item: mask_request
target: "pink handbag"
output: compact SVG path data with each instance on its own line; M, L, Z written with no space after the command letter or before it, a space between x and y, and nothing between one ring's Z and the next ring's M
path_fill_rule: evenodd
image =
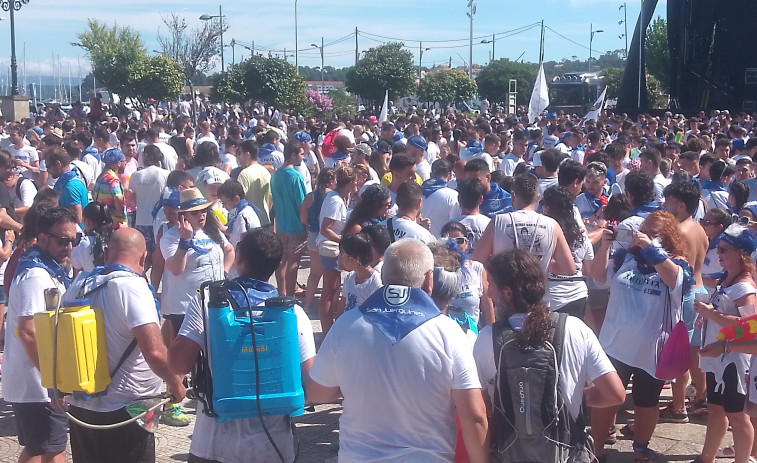
M672 310L668 297L665 305L662 330L658 339L657 352L658 352L655 378L663 380L672 380L681 376L689 369L690 363L690 346L687 327L683 321L679 321L673 326ZM681 306L681 316L683 309Z

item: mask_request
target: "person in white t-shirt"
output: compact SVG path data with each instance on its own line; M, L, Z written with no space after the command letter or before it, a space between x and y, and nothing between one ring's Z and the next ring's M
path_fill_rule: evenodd
M476 178L460 179L457 186L458 193L458 199L461 210L461 215L452 218L451 222L459 222L465 226L467 230L468 246L466 252L472 254L478 241L481 237L492 219L480 213L479 207L486 192L483 184L480 179Z
M370 236L364 233L357 233L344 236L340 242L339 268L347 272L342 288L342 296L345 306L345 312L358 307L382 285L381 275L371 265L373 258L373 244Z
M156 247L152 213L154 207L159 200L165 187L169 171L160 167L164 155L156 145L147 145L144 150L142 156L145 168L138 170L130 176L129 188L134 196L137 208L134 227L141 232L145 239L148 253L147 265L150 266L152 262L152 255Z
M70 282L68 270L60 265L69 257L76 235L78 219L75 214L66 208L56 207L45 211L39 218L37 225L39 232L36 244L28 247L20 257L9 292L4 356L2 360L3 373L2 378L3 399L10 404L16 420L18 435L25 436L20 443L24 448L23 454L41 461L60 463L64 462L67 438L65 413L52 406L48 392L41 384L34 315L48 309L43 292L48 289L56 289L63 293Z
M280 461L258 417L232 419L228 422L219 422L198 410L194 431L194 435L202 438L192 439L189 459L195 461L235 463L246 463L252 461L269 462ZM246 234L239 243L235 266L240 277L234 280L247 289L254 289L258 297L250 301L252 305L260 305L265 299L279 295L275 287L267 282L278 266L283 255L283 247L281 241L272 230L258 228ZM177 336L168 351L168 364L173 372L184 375L192 370L196 362L199 351L207 348L203 308L196 296L187 309L185 318ZM307 315L299 305L295 305L294 310L297 320L300 368L304 388L316 352L311 323ZM295 447L290 418L286 415L266 416L262 419L273 441L281 452L285 463L293 463Z
M396 215L387 219L384 223L389 230L392 237L392 241L409 238L415 238L427 244L436 240L429 230L430 224L430 220L426 218L422 218L420 213L423 206L423 201L422 188L418 184L411 180L404 183L399 186L396 199L397 211Z
M423 199L422 216L430 220L430 231L436 237L440 236L440 231L443 225L450 221L452 218L460 214L460 206L458 202L458 192L448 186L452 173L452 164L445 159L437 159L432 166L432 177L424 182L421 186L423 194Z
M428 146L426 141L421 135L414 135L407 139L407 149L408 155L416 162L416 172L423 182L431 177L431 167L425 156Z
M433 285L434 259L428 247L418 240L404 239L390 245L385 254L382 278L385 285L366 300L360 308L347 312L338 319L324 340L311 369L307 390L309 400L318 403L330 402L344 396L344 410L340 420L339 459L345 461L384 462L453 461L456 431L455 411L459 419L470 463L488 462L489 449L486 444L487 420L475 364L464 333L455 321L442 315L429 295Z
M87 294L93 306L103 310L103 325L109 368L112 372L125 355L124 360L113 376L104 395L85 399L74 396L67 398L70 414L85 422L108 425L131 418L125 407L132 401L161 394L164 380L167 384L167 392L178 404L184 397L186 392L182 383L183 377L171 373L166 362L166 349L162 343L158 316L153 295L145 279L141 277L147 254L144 238L136 229L125 228L115 231L109 241L106 267L93 274L82 272L64 296L63 300L74 300ZM72 422L70 428L72 455L78 461L123 461L126 454L134 461L144 461L154 457L155 435L135 422L116 429L89 429ZM135 341L135 354L127 353L130 344Z
M16 171L26 178L33 179L33 171L39 168L39 156L36 149L24 143L25 139L23 128L16 125L8 127L8 132L10 143L6 149L12 154L17 164Z
M237 139L232 137L226 137L224 145L224 154L221 155L221 161L218 166L220 168L230 175L232 170L238 167L238 164L236 156L236 152L238 145L241 142Z
M229 179L224 182L218 189L218 197L225 209L229 211L227 219L226 229L225 233L234 249L242 238L245 233L261 226L259 218L252 204L246 201L243 188L239 182Z
M540 262L528 252L517 249L494 255L487 263L490 296L495 300L498 324L484 327L480 332L474 348L474 355L481 384L487 385L483 393L490 399L485 403L490 404L495 397L495 386L498 373L493 344L493 336L502 330L501 323L507 323L515 331L521 344L527 345L548 340L552 323L546 323L549 316L549 309L543 302L546 291L546 279ZM558 387L571 418L575 419L579 416L583 399L590 407L607 407L620 405L625 399L625 390L614 368L592 331L581 320L567 315L562 357L558 368L559 374ZM493 426L490 431L494 436L499 430Z

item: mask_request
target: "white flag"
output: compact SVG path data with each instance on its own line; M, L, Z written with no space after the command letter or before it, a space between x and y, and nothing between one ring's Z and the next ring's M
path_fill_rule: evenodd
M385 96L383 104L378 120L378 124L380 125L388 119L388 89L385 94Z
M549 106L549 100L548 89L543 67L543 63L540 63L539 69L529 104L529 123L534 123L539 114Z
M605 95L606 97L607 86L605 88L595 103L590 111L585 115L584 123L590 120L597 120L600 113L604 105Z

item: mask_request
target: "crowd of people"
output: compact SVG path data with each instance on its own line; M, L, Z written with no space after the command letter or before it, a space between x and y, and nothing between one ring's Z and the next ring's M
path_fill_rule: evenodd
M19 461L64 462L68 426L61 404L41 386L33 314L46 310L44 289L58 288L68 300L87 294L103 312L112 381L103 397L65 399L71 416L102 425L124 420L129 401L167 391L174 399L160 419L177 427L190 423L179 403L186 395L185 378L206 346L203 308L197 292L203 282L229 278L254 291L254 304L276 295L296 297L302 383L309 403L343 401L339 440L340 461L533 461L541 441L507 440L507 385L530 346L555 346L554 379L571 433L563 448L586 448L589 459L559 454L554 461L604 461L619 432L632 436L635 462L654 460L650 443L658 422L687 423L691 415L707 415L706 439L697 461L712 463L716 457L733 457L737 463L757 461L757 391L748 374L757 356L757 341L715 338L719 331L755 314L757 280L757 135L750 115L716 111L693 116L604 114L597 120L544 112L532 123L514 116L406 113L382 122L370 115L318 121L256 106L254 112L205 106L191 119L187 98L172 112L150 106L120 117L80 112L11 122L0 119L0 225L4 233L0 317L6 309L2 365L3 398L12 405L23 451ZM293 437L288 415L218 422L198 411L189 462L294 461ZM155 461L155 437L135 423L116 430L92 430L70 423L74 461ZM689 359L677 378L664 377L661 355L679 322L686 326ZM633 423L618 430L615 417L632 379ZM308 313L317 314L325 340L317 351ZM670 386L674 400L661 409L660 396ZM307 284L297 281L298 270L308 266ZM734 445L721 446L730 425Z

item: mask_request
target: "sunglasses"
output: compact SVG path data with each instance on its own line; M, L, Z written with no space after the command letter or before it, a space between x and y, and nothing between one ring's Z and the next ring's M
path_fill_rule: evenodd
M56 236L52 234L48 233L43 233L53 239L54 239L59 246L64 247L70 244L75 247L79 244L81 240L81 236L78 235L72 238Z
M724 253L731 250L736 249L732 247L726 247L722 245L718 245L717 248L716 247L718 253Z
M197 210L185 212L182 212L182 215L191 214L189 215L197 216L204 213L208 213L207 212L206 208L201 210Z
M752 224L757 224L757 222L753 221L748 217L734 216L734 222L739 224L740 225L744 226L748 226Z
M699 220L700 225L705 226L713 224L715 224L716 223L712 221L703 218Z
M447 236L443 236L442 238L448 240L454 240L458 245L462 245L468 242L468 238L464 237L455 237L455 238Z

